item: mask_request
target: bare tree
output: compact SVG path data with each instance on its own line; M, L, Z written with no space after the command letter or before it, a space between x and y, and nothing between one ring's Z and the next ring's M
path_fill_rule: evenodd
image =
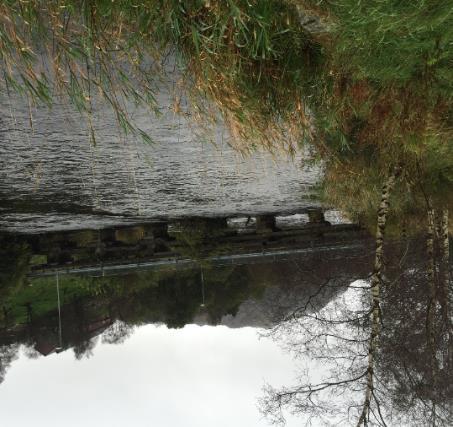
M445 344L445 331L439 309L439 297L436 284L436 269L434 245L434 211L429 211L428 219L427 252L422 251L417 261L418 270L405 264L406 252L394 264L402 270L392 278L390 270L383 276L384 258L384 236L389 208L389 195L397 176L392 174L383 187L378 214L374 266L370 281L355 282L340 296L320 310L300 310L272 331L270 335L296 356L305 366L295 386L276 389L267 385L260 403L262 412L275 424L284 424L284 410L303 416L307 426L316 419L316 425L397 426L411 420L409 425L447 425L451 415L451 389L445 379L453 376L445 355L451 354L451 342ZM406 304L411 310L400 310L404 303L403 296L407 300ZM398 289L399 293L395 295L392 289ZM404 311L406 318L399 316ZM405 342L405 347L398 346Z
M0 346L0 385L4 381L6 373L10 365L13 361L17 359L20 345L18 344L12 344Z
M102 343L113 344L122 344L131 336L133 331L133 327L129 325L125 322L120 320L117 320L108 328L103 332L102 337Z

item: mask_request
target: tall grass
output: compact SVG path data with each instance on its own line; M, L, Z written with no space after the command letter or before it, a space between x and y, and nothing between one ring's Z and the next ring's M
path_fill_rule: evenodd
M156 60L169 52L176 56L184 77L184 85L196 111L208 122L215 122L221 113L234 139L243 141L240 148L246 149L261 144L271 149L276 143L292 150L307 129L308 123L303 97L313 86L321 60L321 48L299 24L293 7L278 0L258 0L251 2L244 0L213 1L191 0L124 0L120 1L100 0L87 1L69 0L48 1L32 0L27 2L7 0L0 7L0 57L4 89L24 94L34 102L52 103L56 95L65 95L84 114L90 115L95 94L100 96L111 106L122 129L146 137L145 133L135 126L128 116L126 106L128 99L156 111L156 82L161 71Z
M100 97L113 109L118 123L125 133L135 133L146 139L147 135L130 120L127 109L128 102L132 101L147 107L155 113L158 107L155 98L156 73L150 60L155 53L155 47L151 40L150 30L146 18L151 13L141 2L127 1L86 1L68 0L46 1L39 0L21 1L5 0L0 6L0 66L3 79L3 89L24 95L33 102L51 105L57 96L65 96L85 115L93 137L94 131L90 121L94 101Z
M270 149L281 146L290 151L305 138L310 137L321 157L342 161L343 157L367 156L379 163L383 171L385 163L402 163L407 157L419 156L419 145L443 145L451 143L453 118L453 12L448 1L441 0L404 2L393 0L358 2L354 0L89 0L5 0L0 6L0 61L5 89L23 93L34 101L51 104L56 94L65 94L89 120L94 94L101 96L112 108L123 131L148 136L130 120L126 106L130 99L154 112L158 111L155 93L160 74L159 62L168 54L174 55L183 77L183 83L195 112L205 123L214 124L221 117L228 127L237 148L246 151L260 145ZM318 18L325 31L310 33L301 22L300 13ZM180 110L175 99L175 110Z
M330 22L330 43L328 51L329 77L324 82L327 88L325 99L320 99L319 117L324 117L318 123L318 128L325 128L330 134L330 139L338 144L332 148L345 151L359 149L365 145L373 145L390 154L392 159L401 146L409 150L415 138L420 145L434 138L442 145L451 142L453 121L453 10L451 2L436 0L428 2L420 0L405 2L394 0L358 2L354 0L343 0L339 2L329 1L312 1L295 2L305 6L313 3Z
M176 49L184 65L192 101L205 117L216 118L216 111L203 101L206 97L221 113L234 139L241 144L236 148L247 149L258 144L270 149L281 145L291 152L309 130L308 112L305 103L313 89L318 73L322 65L322 47L299 24L297 12L293 7L284 2L276 0L256 0L252 2L244 0L208 1L193 1L167 1L164 13L168 20L166 27L169 32L166 38Z

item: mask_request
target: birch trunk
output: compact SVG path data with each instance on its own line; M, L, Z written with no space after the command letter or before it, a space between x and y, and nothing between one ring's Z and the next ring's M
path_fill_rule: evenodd
M435 316L437 309L437 292L435 278L434 246L435 222L434 224L435 213L433 209L428 209L428 225L426 246L427 254L427 275L429 290L429 298L426 329L427 327L427 337L431 366L431 373L433 388L436 391L437 373L436 348L435 335ZM432 409L436 409L434 405Z
M441 283L443 296L442 301L442 314L444 325L446 326L447 344L447 362L449 369L453 368L453 326L452 322L451 309L453 302L453 290L450 281L450 259L449 236L449 231L448 222L449 212L447 208L442 211L441 240L440 244L441 248Z
M369 418L370 407L374 385L374 374L375 356L380 330L380 296L382 281L382 269L384 252L383 248L385 231L389 206L389 197L396 180L396 172L389 176L382 189L380 206L378 211L376 235L376 244L373 274L371 280L371 331L368 350L367 382L364 401L361 414L356 426L366 425Z
M441 230L441 243L440 241L441 249L441 256L442 260L441 265L441 282L443 297L443 312L444 320L449 325L451 321L450 316L451 293L449 279L450 272L449 259L450 255L449 248L449 240L448 219L449 213L447 208L442 211Z

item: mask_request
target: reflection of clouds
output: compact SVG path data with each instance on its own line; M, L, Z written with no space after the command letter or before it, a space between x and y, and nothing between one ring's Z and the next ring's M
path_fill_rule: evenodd
M120 426L199 427L210 426L229 427L233 425L252 427L267 426L266 421L262 419L256 408L256 399L259 395L264 380L280 384L287 382L292 378L294 364L288 356L283 354L272 341L258 338L256 329L250 328L232 330L225 327L187 326L182 329L168 329L164 326L150 326L139 327L123 345L117 346L97 344L92 358L75 361L69 351L30 361L23 354L12 367L5 382L0 388L0 404L3 425L20 426L25 425L48 426L50 406L54 419L63 420L66 427L83 425L94 426ZM289 427L298 426L297 420L290 420ZM27 402L27 411L23 410L23 401Z

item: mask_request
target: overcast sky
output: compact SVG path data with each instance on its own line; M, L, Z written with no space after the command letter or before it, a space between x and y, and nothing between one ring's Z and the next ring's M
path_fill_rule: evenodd
M293 384L295 365L292 359L281 351L272 341L258 338L256 330L252 328L230 329L224 327L198 326L190 325L178 330L170 330L163 326L146 325L140 328L122 345L97 344L92 358L76 361L71 351L31 360L23 356L12 364L0 389L0 417L2 426L71 426L192 427L229 427L234 426L263 427L268 425L257 410L257 398L261 396L263 383L268 382L275 386ZM288 427L299 425L296 420L289 420Z

